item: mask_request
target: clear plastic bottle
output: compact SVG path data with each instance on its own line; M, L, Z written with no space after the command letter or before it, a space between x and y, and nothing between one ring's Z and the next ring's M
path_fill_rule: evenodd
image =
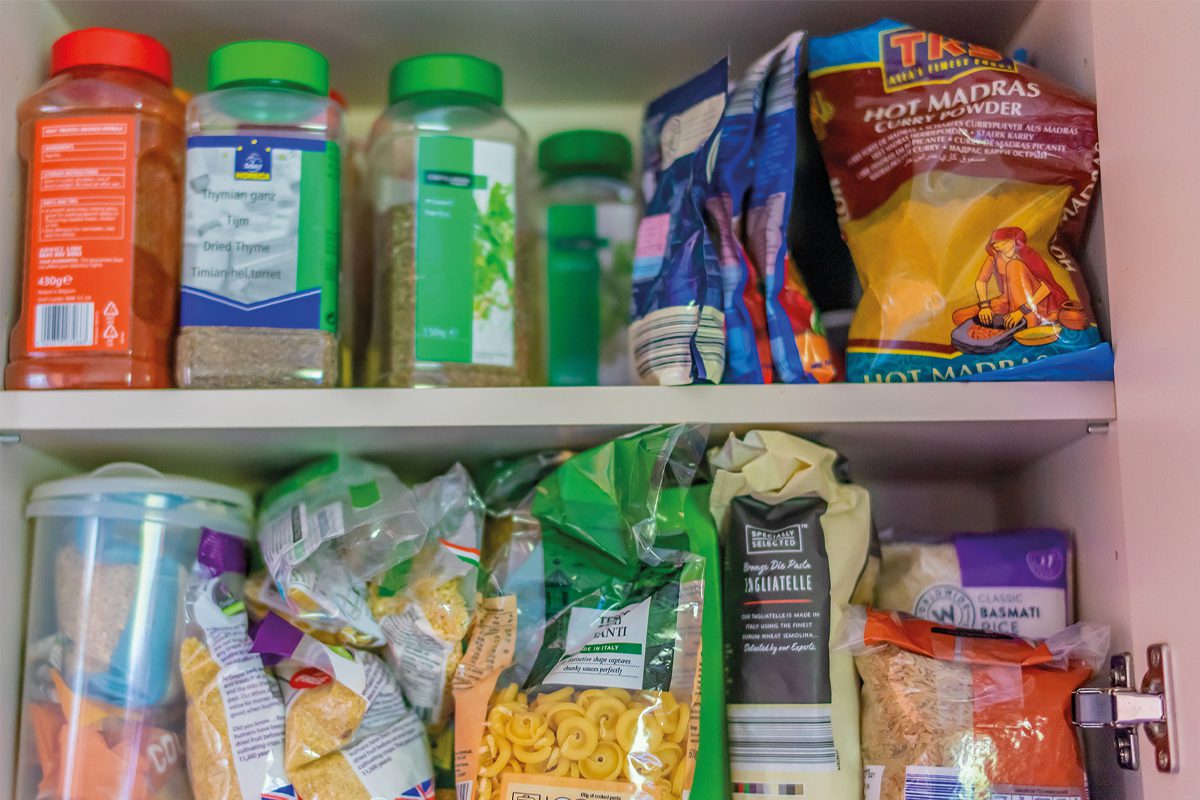
M336 385L338 366L338 295L340 252L340 178L344 125L340 106L330 98L328 61L316 51L293 42L247 41L223 46L211 55L208 93L195 97L187 108L188 157L179 338L176 371L180 387L207 388L310 387Z
M392 70L389 91L390 104L373 126L367 153L368 180L375 214L374 247L375 306L367 362L367 383L380 386L522 386L538 381L536 272L531 265L525 198L527 137L502 107L502 74L497 65L466 55L433 54L400 61Z
M12 334L4 384L10 389L162 388L171 385L171 347L175 331L179 268L184 139L184 105L172 94L170 54L156 39L123 31L95 27L67 34L55 42L51 52L51 79L18 107L19 147L27 191L24 302Z
M538 219L546 288L546 372L549 385L626 385L635 382L628 351L628 326L634 247L638 218L637 193L627 178L632 168L632 148L628 139L619 133L596 130L572 130L555 134L541 141L538 152L539 167L545 177L540 194Z

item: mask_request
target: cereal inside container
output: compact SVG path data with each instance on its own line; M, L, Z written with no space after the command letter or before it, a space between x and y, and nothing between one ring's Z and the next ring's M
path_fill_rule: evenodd
M162 800L190 797L183 761L184 699L178 659L183 632L184 592L203 526L249 538L252 507L249 497L239 490L201 480L165 475L137 464L112 464L88 474L35 487L26 515L35 520L31 600L27 630L22 739L18 769L17 796L98 800L117 797Z

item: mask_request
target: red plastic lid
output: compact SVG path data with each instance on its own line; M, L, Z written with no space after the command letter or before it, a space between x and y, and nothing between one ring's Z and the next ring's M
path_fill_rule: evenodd
M54 42L51 52L51 74L56 75L63 71L77 66L92 65L114 66L137 70L155 77L169 86L171 82L171 58L167 49L158 41L148 36L131 32L106 28L87 28L68 33Z

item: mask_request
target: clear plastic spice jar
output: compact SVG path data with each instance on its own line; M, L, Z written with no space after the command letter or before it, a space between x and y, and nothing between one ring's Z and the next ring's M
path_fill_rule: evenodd
M366 362L368 383L381 386L508 386L535 383L538 372L536 325L538 295L535 272L530 266L524 195L527 135L502 108L502 72L493 64L467 55L433 54L400 61L392 70L389 91L390 105L375 123L368 146L368 174L375 215L374 252L375 307Z
M179 386L195 388L311 387L336 385L338 363L337 325L340 248L340 176L343 131L342 110L330 97L328 61L316 51L293 42L249 41L225 45L210 56L209 91L189 103L183 263L176 373Z
M152 38L119 30L93 28L68 33L54 43L51 53L51 79L18 107L19 149L27 186L24 301L12 334L4 384L10 389L157 388L171 386L171 346L176 326L184 146L184 105L172 94L170 54Z
M569 130L545 138L538 147L538 165L544 177L539 199L539 217L546 290L546 364L548 384L560 386L598 385L628 385L635 382L628 351L628 328L634 248L638 219L637 195L628 178L633 165L630 141L620 133L597 130Z

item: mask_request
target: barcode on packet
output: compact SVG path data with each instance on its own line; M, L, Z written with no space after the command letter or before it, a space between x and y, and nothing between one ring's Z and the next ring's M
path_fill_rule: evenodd
M838 755L834 743L831 717L828 707L748 706L735 706L728 707L730 760L735 769L754 770L777 770L786 772L838 770Z
M682 384L691 383L692 365L694 361L693 342L705 369L708 380L718 383L724 360L724 326L723 313L711 307L673 306L658 310L633 323L631 327L632 350L638 375L644 376L653 374L660 376L660 383Z
M960 783L958 770L954 768L940 767L908 766L906 770L904 789L904 800L972 800L976 796Z
M316 544L331 538L336 538L344 533L343 517L340 503L334 502L320 509L314 514L313 525L316 530Z
M59 304L43 304L35 306L35 348L89 346L93 344L94 326L94 304L90 302Z
M459 781L456 785L456 800L471 800L473 792L473 781Z

